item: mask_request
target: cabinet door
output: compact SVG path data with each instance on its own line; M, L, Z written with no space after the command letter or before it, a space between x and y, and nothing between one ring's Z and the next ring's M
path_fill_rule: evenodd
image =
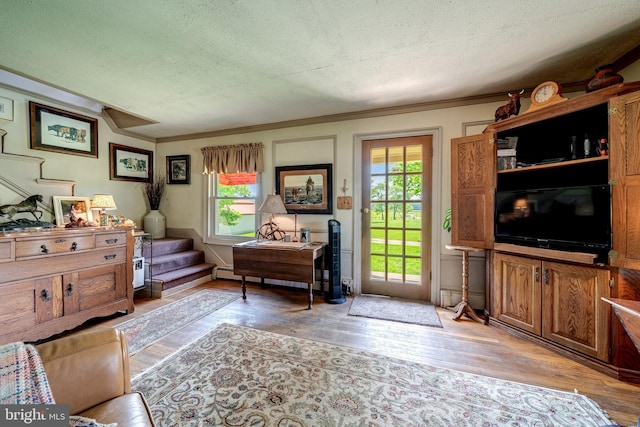
M613 249L610 258L611 266L640 269L640 91L630 94L612 98L609 103L610 108L609 123L610 141L609 172L612 185L612 219Z
M544 316L543 321L543 337L601 360L608 362L609 358L609 330L610 310L609 305L600 299L609 296L609 271L601 269L549 262L542 262L543 271L542 288L543 297L542 304Z
M67 315L98 307L127 297L126 282L126 264L112 264L94 268L66 274L63 277L62 291L64 296L64 314Z
M492 296L493 304L493 316L504 322L529 332L540 335L541 331L541 296L540 273L541 264L538 260L497 253L494 259L494 291Z
M452 195L452 230L451 234L452 244L466 246L478 247L490 249L493 245L494 235L493 219L494 202L496 151L493 142L494 135L483 134L452 139L451 151Z

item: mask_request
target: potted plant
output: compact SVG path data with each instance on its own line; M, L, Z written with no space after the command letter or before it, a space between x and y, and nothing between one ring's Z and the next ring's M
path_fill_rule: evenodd
M144 218L144 228L145 232L150 233L154 239L163 238L165 237L165 217L159 211L160 204L165 188L166 181L164 177L157 176L150 182L146 183L144 188L145 194L149 203L150 211Z
M145 184L145 193L147 197L149 204L151 210L158 210L165 188L166 183L164 177L156 177L153 181Z
M443 229L449 232L451 232L451 208L447 208L449 209L445 210L445 214L443 224Z

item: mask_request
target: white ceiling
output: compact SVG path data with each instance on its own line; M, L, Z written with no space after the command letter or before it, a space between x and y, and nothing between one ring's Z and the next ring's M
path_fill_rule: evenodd
M640 0L181 0L3 0L0 15L0 68L156 123L128 128L132 132L155 139L402 105L478 96L531 88L546 80L568 83L589 80L597 66L613 62L640 45Z

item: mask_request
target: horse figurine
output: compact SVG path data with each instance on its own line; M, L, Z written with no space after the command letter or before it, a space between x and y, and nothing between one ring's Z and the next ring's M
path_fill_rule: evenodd
M16 213L29 212L36 218L37 222L42 218L43 212L37 208L37 203L43 201L43 195L32 195L18 204L10 205L6 205L0 206L0 216L6 216L10 221ZM39 212L39 216L37 215Z

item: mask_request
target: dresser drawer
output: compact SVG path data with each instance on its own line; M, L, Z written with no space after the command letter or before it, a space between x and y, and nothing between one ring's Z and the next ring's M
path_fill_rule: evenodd
M83 267L95 267L108 264L115 264L126 263L127 248L125 247L102 248L83 254L78 258L78 264Z
M113 246L126 245L127 233L123 231L123 232L106 233L102 234L97 234L95 238L96 242L96 247L106 247Z
M16 259L20 258L49 255L63 253L70 253L92 249L95 247L95 240L94 235L76 235L72 236L62 236L43 239L21 240L16 241Z
M9 240L5 241L0 241L0 263L8 261L11 261L13 258L13 251L12 253L13 242L12 240Z

